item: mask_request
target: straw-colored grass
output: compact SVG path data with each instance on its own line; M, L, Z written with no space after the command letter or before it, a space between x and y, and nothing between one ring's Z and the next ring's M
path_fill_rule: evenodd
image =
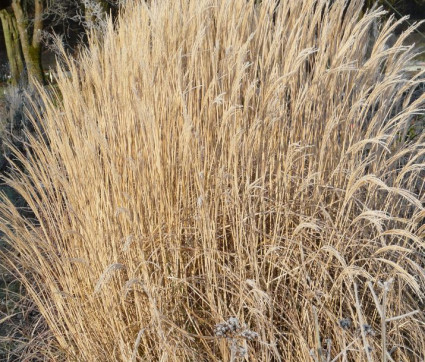
M415 55L414 49L401 46L405 32L392 48L385 44L397 24L391 19L383 24L376 39L371 38L371 29L382 14L379 9L361 15L362 1L282 0L160 0L131 2L115 27L109 23L101 40L93 40L77 63L68 62L72 77L60 76L57 96L40 91L46 107L37 124L37 134L30 136L28 154L19 156L25 170L12 174L10 182L25 198L36 219L26 219L6 200L1 207L1 230L15 252L8 255L67 359L82 361L229 361L244 357L250 361L423 361L425 351L424 282L424 221L423 195L425 145L423 136L408 138L409 126L421 112L425 97L411 98L421 78L411 79L403 69Z

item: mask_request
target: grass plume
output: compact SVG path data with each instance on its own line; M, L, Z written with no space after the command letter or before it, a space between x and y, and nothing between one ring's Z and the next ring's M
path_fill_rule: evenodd
M411 27L391 48L386 43L399 23L390 17L379 29L376 39L370 32L383 13L379 8L361 15L362 1L273 0L165 0L127 4L117 24L108 23L103 39L93 38L77 62L67 61L71 76L59 73L57 95L40 89L45 111L34 122L35 134L28 134L29 153L15 153L25 169L11 174L9 182L25 199L37 222L25 217L5 198L0 208L0 227L12 251L4 256L20 276L66 358L86 361L133 360L206 361L235 359L225 339L214 337L214 327L231 317L259 336L243 344L245 358L261 361L346 360L421 360L425 352L425 320L423 310L424 286L424 137L408 138L409 129L423 112L424 97L413 97L422 75L410 76L405 69L415 55L414 48L402 44ZM381 295L375 285L391 279L392 288Z

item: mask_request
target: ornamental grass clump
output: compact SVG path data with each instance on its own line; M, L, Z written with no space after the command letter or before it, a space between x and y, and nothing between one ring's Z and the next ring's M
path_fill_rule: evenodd
M9 184L25 198L33 217L23 215L5 198L1 207L0 228L12 251L4 256L26 287L66 359L84 361L227 361L241 357L252 361L397 360L422 360L425 353L424 276L424 182L425 146L423 134L410 138L408 132L422 114L425 97L416 93L422 74L412 76L405 70L417 52L403 41L413 28L402 34L391 47L387 43L400 22L390 18L380 23L381 8L361 14L362 1L273 0L166 0L128 2L117 24L108 23L101 38L94 35L76 63L69 59L65 67L72 77L59 72L56 94L40 89L44 110L34 120L25 155L16 151L17 163L24 165L9 176ZM216 327L230 316L256 337L237 339L237 353L229 349L229 339L217 334ZM391 288L379 288L391 279Z

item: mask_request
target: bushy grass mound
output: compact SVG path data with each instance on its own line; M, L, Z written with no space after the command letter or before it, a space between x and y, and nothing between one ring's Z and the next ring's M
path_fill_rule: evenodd
M387 42L398 23L392 19L379 26L380 9L361 15L362 1L270 0L166 0L129 3L117 25L108 24L102 38L94 38L78 62L68 62L72 77L59 76L57 96L41 91L46 111L35 122L27 154L17 154L25 169L14 173L9 182L26 200L35 218L26 217L5 199L1 208L1 229L14 252L5 256L22 279L66 358L82 361L234 361L246 358L251 361L422 360L425 352L424 282L424 177L425 145L423 136L410 137L409 130L420 115L425 98L415 95L421 74L412 79L404 69L415 54L412 47L403 46L404 33L392 47Z

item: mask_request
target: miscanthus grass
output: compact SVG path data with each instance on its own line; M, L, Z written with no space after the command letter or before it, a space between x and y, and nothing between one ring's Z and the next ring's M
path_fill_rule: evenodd
M270 0L129 1L117 24L106 24L103 36L94 36L77 61L67 60L71 76L59 73L56 95L40 89L44 112L34 119L26 154L15 151L20 168L9 176L9 183L24 197L34 217L26 217L4 198L1 208L0 228L12 251L3 256L26 287L66 359L84 361L228 361L235 360L268 361L423 361L425 352L424 281L424 136L409 137L409 131L422 115L425 97L416 95L422 74L413 76L404 70L416 54L415 48L404 43L410 27L391 47L388 42L399 23L392 18L382 23L380 8L361 14L362 1Z

